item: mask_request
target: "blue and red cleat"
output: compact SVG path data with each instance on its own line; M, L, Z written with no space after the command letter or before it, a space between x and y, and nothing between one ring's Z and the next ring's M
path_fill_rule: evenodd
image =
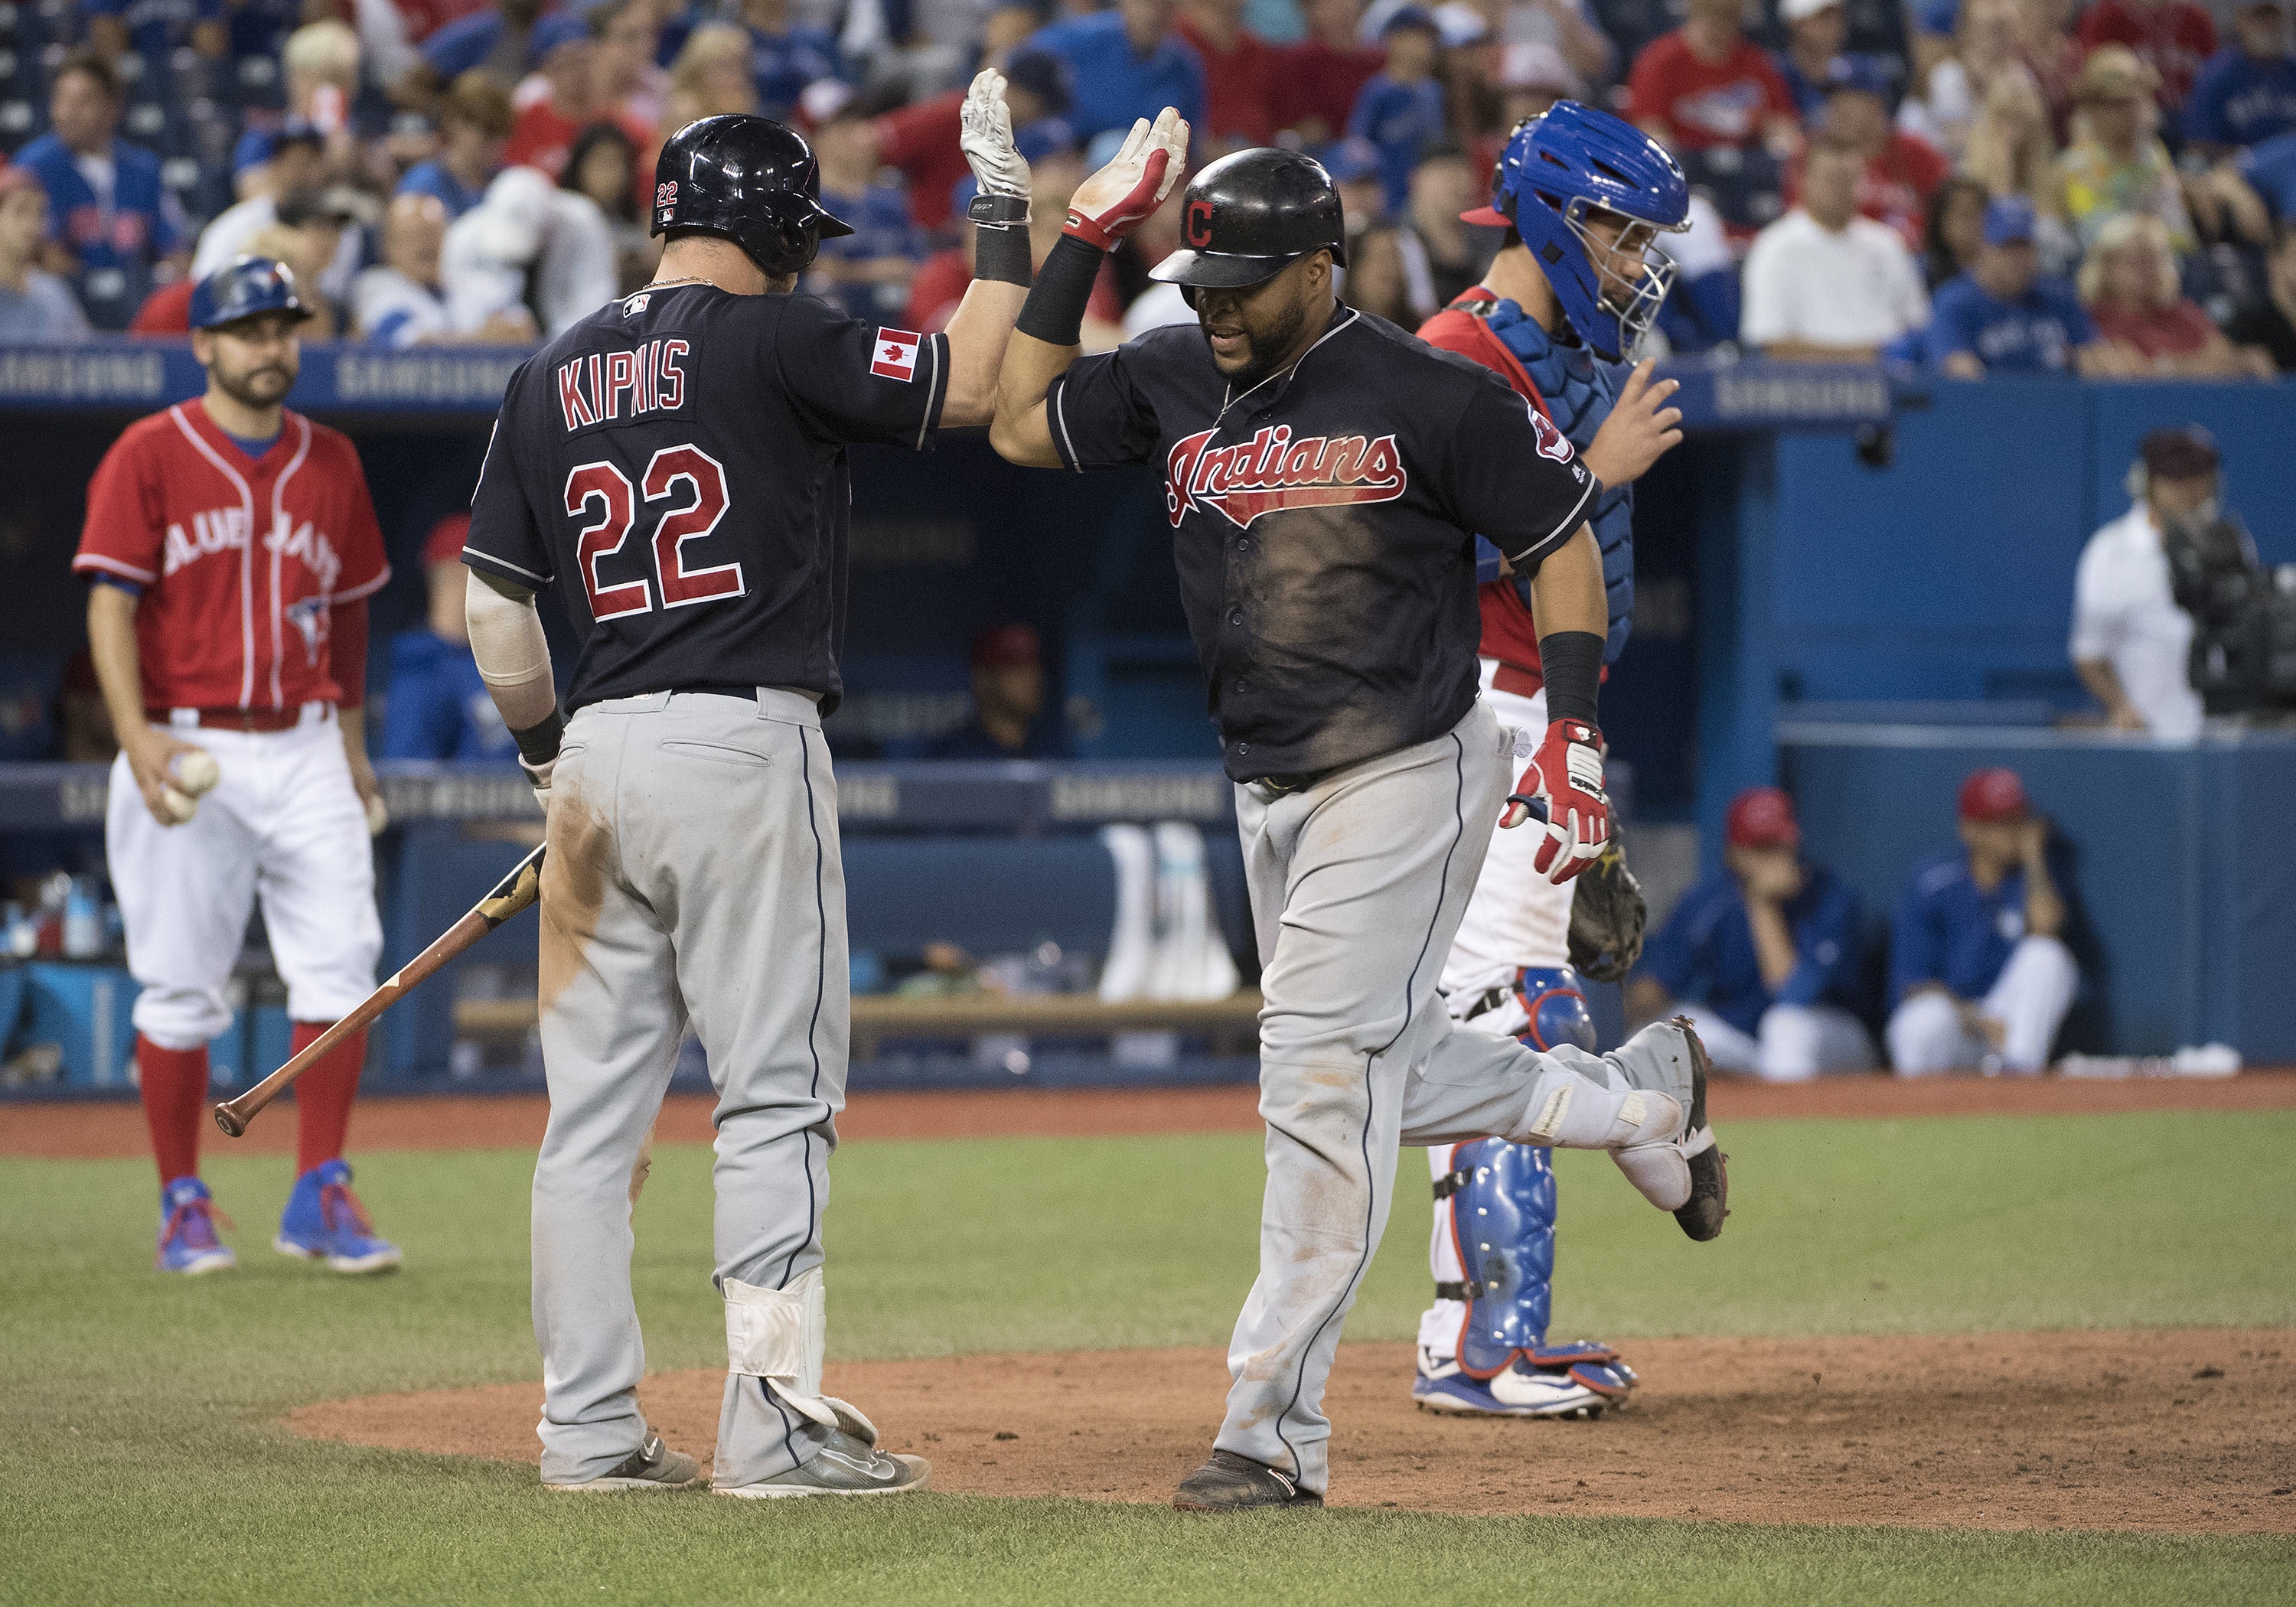
M365 1209L349 1186L351 1172L347 1161L335 1158L299 1177L286 1207L274 1246L280 1253L303 1259L324 1260L330 1269L343 1274L373 1274L398 1269L403 1263L398 1247L375 1235Z
M1509 1366L1489 1380L1478 1380L1464 1372L1454 1358L1436 1357L1422 1346L1412 1396L1421 1409L1445 1414L1593 1419L1622 1406L1639 1379L1611 1348L1598 1341L1577 1341L1517 1353Z
M182 1177L165 1184L161 1197L161 1219L155 1257L155 1268L161 1272L196 1275L232 1269L237 1265L234 1252L217 1239L215 1227L215 1212L208 1188L197 1177Z

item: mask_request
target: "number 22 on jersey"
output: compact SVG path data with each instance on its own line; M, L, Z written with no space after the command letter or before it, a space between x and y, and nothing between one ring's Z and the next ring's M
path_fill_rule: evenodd
M746 594L743 573L739 562L697 569L686 567L685 544L708 537L722 520L729 505L724 471L719 462L693 444L660 448L651 458L638 488L613 462L602 460L579 464L569 472L564 491L565 512L572 518L588 520L577 537L578 562L593 616L597 622L648 612L655 606L656 586L663 610ZM645 508L664 503L652 538L654 585L644 578L609 584L599 576L600 562L622 552L639 513L641 489Z

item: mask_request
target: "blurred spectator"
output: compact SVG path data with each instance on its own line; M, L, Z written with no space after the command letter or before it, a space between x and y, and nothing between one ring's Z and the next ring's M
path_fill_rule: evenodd
M1399 231L1390 225L1376 225L1349 237L1349 259L1341 289L1346 304L1411 331L1423 320L1414 307Z
M1056 758L1068 757L1067 733L1056 712L1047 710L1046 679L1037 631L1024 621L981 630L973 639L970 659L974 714L967 723L937 740L927 751L930 758L944 759Z
M1787 795L1773 786L1741 791L1726 811L1725 868L1693 885L1649 944L1628 985L1628 1019L1639 1021L1679 1011L1688 1017L1718 1069L1777 1081L1801 1081L1829 1073L1869 1070L1876 1061L1868 1030L1846 1006L1857 979L1856 899L1833 875L1800 856L1800 832Z
M977 192L977 182L969 175L958 183L950 200L957 233L956 244L929 258L914 278L903 324L913 332L931 332L944 329L971 283L975 235L964 210ZM1064 146L1045 153L1032 161L1031 251L1033 265L1039 268L1061 234L1067 200L1085 175L1085 166L1071 148ZM1110 349L1123 340L1124 303L1117 291L1117 270L1112 259L1103 262L1088 302L1080 340L1086 351Z
M1687 0L1688 19L1683 26L1652 41L1634 61L1628 78L1628 112L1633 120L1677 152L1765 148L1781 158L1791 151L1798 132L1798 109L1769 55L1744 37L1742 28L1745 0Z
M317 189L326 179L325 141L316 127L304 119L289 119L275 127L250 127L238 138L233 152L234 187L241 203L259 198L275 201L284 194ZM269 214L260 213L261 220L251 227L268 226Z
M2109 726L2182 742L2195 741L2202 730L2203 701L2189 679L2194 620L2176 604L2163 537L2169 527L2208 515L2218 496L2218 455L2211 437L2197 427L2152 430L2141 442L2139 463L2129 478L2134 502L2126 514L2097 529L2084 547L2077 568L2070 653L2081 680L2104 707Z
M1982 244L1985 212L1989 197L1987 187L1972 176L1957 176L1948 178L1931 198L1924 233L1923 282L1930 291L1972 268Z
M362 47L355 29L333 16L324 16L293 30L281 49L281 65L285 82L286 116L310 124L323 137L326 179L348 182L357 176L361 151L352 116L362 82Z
M911 219L906 192L898 184L880 182L874 124L867 108L841 85L830 84L808 92L808 100L826 90L835 98L811 137L820 168L821 203L855 231L851 234L823 242L803 287L840 303L856 318L876 324L897 322L908 302L909 286L925 254L922 232Z
M77 11L85 20L86 46L112 63L132 50L153 65L168 62L177 48L187 46L211 59L225 54L228 37L222 20L226 9L223 0L78 0Z
M660 32L652 0L606 0L587 13L594 45L595 98L624 127L651 132L660 127L667 105L668 82L667 71L654 61Z
M68 283L36 266L42 247L47 209L46 195L35 174L23 167L0 167L0 346L64 342L88 338L91 329Z
M1160 206L1125 237L1110 255L1117 277L1117 292L1125 310L1121 324L1127 338L1163 324L1195 323L1195 314L1178 292L1183 287L1152 280L1150 276L1155 267L1179 247L1185 201L1182 186L1176 186Z
M338 302L347 299L365 249L361 234L349 226L352 217L340 192L308 187L278 196L258 194L225 211L201 233L188 278L202 280L238 257L251 253L253 238L277 225L324 234L333 254L315 275L303 273L301 255L281 258L297 268L302 287Z
M2252 190L2281 227L2296 219L2296 132L2277 135L2241 152L2231 166L2233 174Z
M740 17L750 33L759 111L777 120L788 121L807 86L824 79L848 77L834 38L824 29L791 18L789 0L742 0Z
M1842 51L1849 29L1841 0L1780 0L1777 12L1786 33L1787 47L1778 59L1777 65L1802 121L1813 123L1823 108L1833 63Z
M2184 132L2188 146L2204 156L2218 157L2296 129L2296 47L2292 49L2284 0L2246 0L2234 15L2234 41L2211 59L2198 78L2184 111Z
M179 274L188 255L190 229L178 202L161 183L160 162L152 153L114 136L120 112L119 80L111 65L91 52L68 54L50 83L50 131L19 150L12 160L36 176L49 201L45 266L70 279L91 324L100 330L120 330L127 325L162 264Z
M2076 286L2103 339L2117 348L2126 371L2166 376L2274 378L2272 361L2263 350L2236 348L2198 305L2183 296L2164 225L2149 214L2125 214L2110 221L2099 234L2079 270Z
M1505 87L1511 61L1519 66L1537 58L1517 56L1519 51L1551 52L1562 70L1562 80L1555 86L1559 95L1583 100L1587 83L1607 83L1614 75L1620 60L1619 50L1589 11L1585 0L1517 0L1502 5L1487 1L1477 8L1492 20L1501 52L1500 81ZM1505 127L1510 130L1521 115L1507 118Z
M2070 37L2070 20L2076 0L2016 0L2018 45L2020 58L2039 86L2049 107L2054 135L2061 142L2068 136L2072 105L2072 89L2082 63L2083 51Z
M1710 198L1693 191L1685 233L1669 237L1662 250L1677 266L1676 284L1660 311L1657 324L1673 352L1688 354L1736 342L1740 337L1742 297L1740 276L1726 224Z
M1378 152L1368 142L1358 139L1342 140L1327 150L1324 160L1341 201L1344 225L1350 238L1359 232L1379 225L1388 217Z
M1462 220L1461 214L1482 205L1488 194L1464 152L1453 146L1431 152L1410 176L1407 211L1398 241L1414 327L1477 285L1496 249L1497 236L1472 228Z
M2095 50L2084 63L2075 87L2074 141L2057 160L2057 210L2070 223L2084 251L2091 246L2107 222L2124 213L2145 213L2159 217L2168 226L2173 248L2180 256L2194 248L2194 237L2173 162L2153 130L2155 116L2151 97L2152 70L2123 45L2107 45Z
M1871 168L1861 146L1830 133L1809 150L1800 205L1760 232L1745 260L1741 339L1775 360L1866 363L1878 360L1882 348L1928 323L1928 300L1912 256L1896 228L1857 213L1859 180Z
M651 237L634 181L640 149L629 132L613 122L596 122L583 130L575 139L561 177L562 187L587 197L597 205L611 230L616 253L619 294L630 294L651 280L660 258L660 242Z
M2056 148L2047 106L2037 80L2022 66L2013 63L1991 77L1963 149L1961 169L1994 196L2019 196L2032 203L2038 217L2044 260L2061 268L2079 254L2070 230L2054 216L2060 193Z
M395 197L386 213L382 231L383 264L363 270L355 282L352 306L355 332L359 340L395 348L461 341L513 344L529 341L536 336L533 319L522 307L504 311L468 334L455 329L448 315L440 275L440 254L449 220L443 205L431 194L404 193Z
M597 95L596 50L587 23L577 13L560 11L539 19L530 35L531 75L512 95L518 109L502 159L505 164L533 166L556 178L562 175L574 138L602 114L603 105Z
M2102 374L2119 371L2113 353L2103 345L2070 284L2040 270L2032 207L2019 197L1994 199L1986 209L1981 244L1973 268L1937 289L1925 348L1929 362L1954 378L1976 379L1988 372Z
M971 171L959 146L964 88L957 88L879 116L874 126L877 160L900 170L908 179L911 216L921 227L936 230L949 218L947 198ZM1065 119L1070 105L1070 70L1065 58L1033 47L1014 53L1002 70L1006 77L1005 99L1018 148L1025 160L1033 160L1052 148L1074 143L1074 132Z
M1972 0L1961 6L1953 50L1929 65L1898 107L1898 127L1929 142L1949 159L1960 159L1979 107L1996 75L2018 69L2016 11L2013 0Z
M1365 141L1378 152L1385 206L1390 216L1401 217L1409 204L1414 173L1423 155L1447 136L1447 109L1442 87L1433 75L1440 38L1432 14L1417 5L1406 5L1389 18L1380 34L1386 58L1382 69L1365 83L1351 112L1347 128L1350 136Z
M473 70L456 78L440 102L438 114L444 148L439 156L408 169L397 184L398 193L425 193L440 201L450 222L475 206L503 164L503 156L515 116L509 91L486 74Z
M1364 10L1363 0L1300 0L1308 37L1283 49L1273 90L1271 115L1275 126L1310 147L1342 135L1362 88L1384 66L1385 52L1360 43L1357 26Z
M668 108L663 127L673 131L705 116L758 112L759 109L751 37L744 29L725 24L709 24L692 30L670 69Z
M1829 71L1817 133L1857 148L1866 160L1857 188L1857 211L1896 230L1910 250L1920 248L1927 203L1950 170L1943 157L1925 142L1892 126L1889 112L1889 84L1881 68L1866 57L1841 56L1833 62ZM1800 158L1788 169L1785 193L1790 204L1799 196Z
M2238 345L2266 351L2282 376L2296 372L2296 222L2282 224L2267 266L2266 296L2238 312L2227 325L2227 336Z
M306 209L291 204L283 210L283 219L248 240L245 255L269 258L285 266L294 277L308 316L300 327L304 339L332 340L346 324L340 304L323 291L316 291L335 258L345 234L342 217L316 205ZM189 334L189 298L184 301L185 334Z
M1586 100L1587 94L1586 82L1554 46L1541 43L1505 45L1501 53L1496 82L1502 96L1496 122L1500 144L1517 124L1541 115L1561 99ZM1491 165L1496 165L1496 151L1490 153Z
M910 284L909 299L900 323L908 331L928 333L942 331L971 284L976 229L964 210L978 191L977 181L969 175L955 183L948 209L956 237L953 245L932 254L920 266Z
M1153 119L1165 105L1172 105L1197 130L1206 126L1206 70L1193 47L1172 33L1177 0L1119 0L1112 10L1065 18L1033 35L1029 45L1062 57L1070 69L1073 102L1069 118L1078 138L1086 142L1106 130L1128 130L1137 118Z
M422 42L422 55L431 83L447 85L471 70L480 71L509 89L524 77L532 56L531 36L548 0L499 0L496 4L466 14L438 29Z
M1961 789L1957 808L1963 848L1937 856L1911 876L1891 923L1890 972L1894 1006L1886 1032L1892 1063L1899 1075L1921 1075L1965 1068L2031 1074L2042 1070L2079 986L2077 963L2061 937L2068 914L2048 854L2048 824L2032 816L2022 783L2013 771L1997 767L1973 773Z
M2183 107L2199 71L2217 50L2216 27L2208 11L2191 0L2095 0L2080 17L2076 37L2080 46L2093 56L2102 46L2117 45L2129 49L2152 70L2157 106L2172 114Z
M1192 137L1191 159L1197 165L1232 151L1270 144L1274 133L1272 101L1279 58L1276 51L1243 25L1244 0L1186 0L1175 27L1177 34L1194 48L1203 63L1206 78L1207 124Z
M377 758L397 759L491 761L507 766L517 758L517 748L480 675L470 647L464 614L468 571L460 558L471 521L466 512L443 518L428 537L422 553L428 603L424 625L396 634L390 644L390 673Z
M585 195L558 188L538 169L512 166L494 180L480 205L450 224L441 252L441 273L451 324L467 334L482 330L490 320L523 307L533 314L545 338L554 338L619 294L612 228L597 205Z

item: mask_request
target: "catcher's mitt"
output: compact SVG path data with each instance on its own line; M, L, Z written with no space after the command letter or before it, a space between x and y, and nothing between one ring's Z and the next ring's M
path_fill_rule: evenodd
M1583 977L1608 983L1623 979L1635 964L1642 950L1647 909L1638 884L1626 865L1621 838L1613 834L1604 852L1576 879L1568 936L1569 958Z

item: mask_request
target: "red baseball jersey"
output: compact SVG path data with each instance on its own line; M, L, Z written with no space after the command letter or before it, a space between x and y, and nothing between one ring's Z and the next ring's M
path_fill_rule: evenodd
M364 686L364 665L333 667L331 611L355 603L363 648L365 599L386 583L390 573L359 459L347 436L286 411L280 436L260 457L251 458L193 400L137 422L108 451L89 485L86 526L73 568L78 574L115 576L143 588L137 628L145 707L287 709L310 701L356 701Z

